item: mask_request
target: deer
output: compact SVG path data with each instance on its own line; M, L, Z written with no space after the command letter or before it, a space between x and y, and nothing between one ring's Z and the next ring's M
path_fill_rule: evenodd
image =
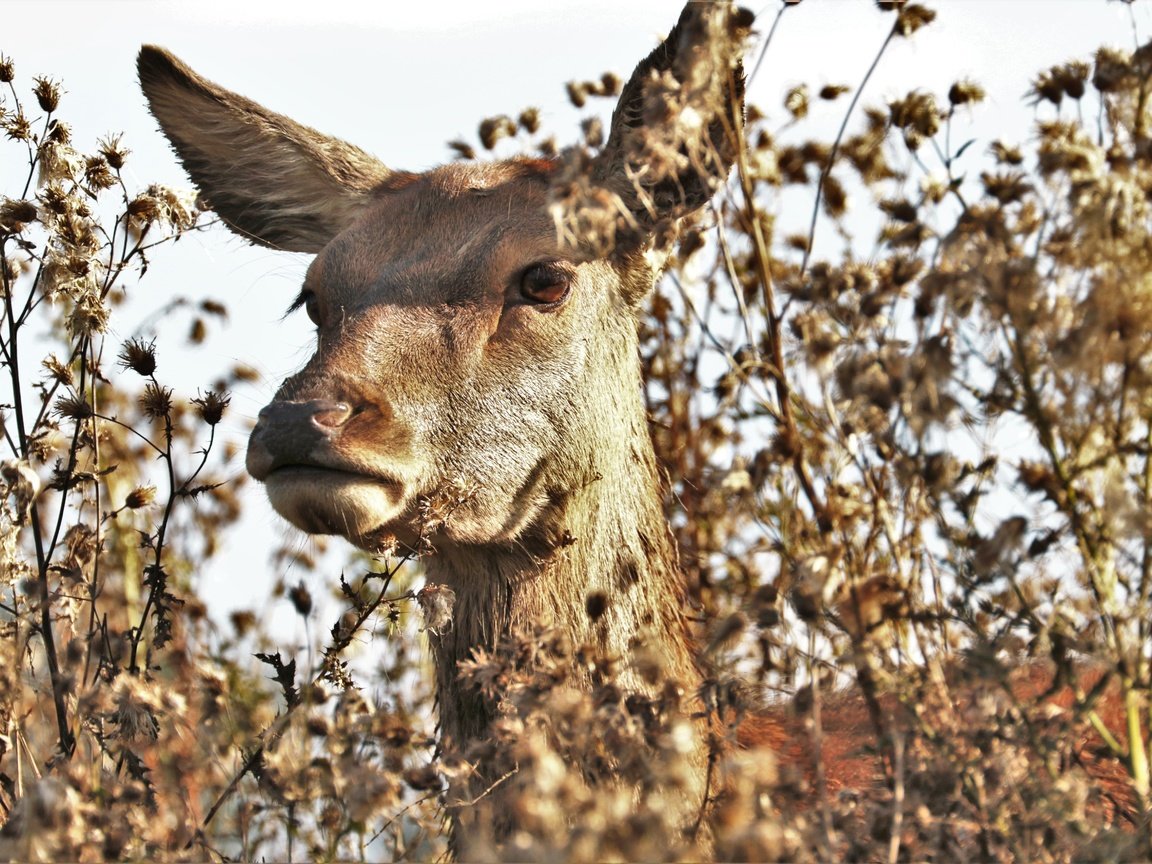
M421 173L391 169L360 148L315 131L205 79L164 49L145 45L138 57L139 78L148 106L204 200L233 232L257 245L315 255L292 309L302 308L316 327L316 352L261 411L249 438L246 465L282 518L306 533L340 535L361 549L424 548L427 584L452 598L450 620L431 631L441 738L461 748L487 737L496 711L458 675L459 665L515 629L542 620L572 640L627 659L641 643L680 687L690 714L702 680L686 617L686 599L676 550L662 507L662 480L648 433L638 352L637 311L654 284L676 228L700 212L730 171L742 120L743 76L730 34L735 13L722 3L688 3L669 36L644 59L621 90L605 143L595 156L447 164ZM707 721L696 719L689 759L692 775L683 795L685 822L698 813L707 795ZM624 666L622 687L648 693L655 686ZM479 777L494 780L481 762Z

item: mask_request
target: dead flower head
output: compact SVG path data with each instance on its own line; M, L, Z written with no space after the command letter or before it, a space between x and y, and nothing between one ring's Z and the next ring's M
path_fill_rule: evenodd
M156 367L155 339L146 342L142 339L133 338L124 343L118 356L118 364L126 369L131 369L144 377L149 377L154 374Z

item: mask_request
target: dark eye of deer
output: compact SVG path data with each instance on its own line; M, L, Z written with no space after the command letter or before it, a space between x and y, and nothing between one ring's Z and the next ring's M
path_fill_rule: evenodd
M319 303L315 293L308 291L303 298L303 304L307 315L314 325L320 326L320 320Z
M521 279L521 294L527 300L540 305L553 305L563 301L570 291L572 275L568 269L557 263L547 263L530 266L524 273Z

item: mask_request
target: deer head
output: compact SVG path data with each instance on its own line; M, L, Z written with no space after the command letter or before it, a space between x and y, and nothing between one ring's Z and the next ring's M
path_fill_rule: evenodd
M138 73L151 108L207 202L236 233L266 247L316 253L296 302L316 325L316 354L262 412L250 440L247 465L281 515L305 532L339 534L370 550L394 538L411 545L428 533L435 545L557 544L565 528L550 516L573 494L620 468L614 461L634 458L646 436L636 352L634 311L655 277L649 250L656 235L706 202L716 181L727 173L741 80L732 57L713 58L713 31L728 24L723 6L691 3L666 41L641 63L622 93L604 150L583 165L527 160L448 165L420 174L391 170L362 150L314 131L207 81L161 48L143 48ZM442 518L428 525L429 502L452 502ZM598 213L598 228L579 232Z

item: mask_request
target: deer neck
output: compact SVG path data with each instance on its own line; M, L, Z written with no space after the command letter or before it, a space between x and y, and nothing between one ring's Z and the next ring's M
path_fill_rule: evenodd
M530 635L544 627L567 638L572 646L591 646L618 662L617 686L646 693L663 685L646 683L635 661L640 655L650 671L655 664L664 671L663 679L677 682L684 690L685 704L693 698L701 680L688 641L683 586L673 542L662 510L656 465L642 414L638 409L627 434L618 426L601 447L587 448L583 466L571 466L557 474L576 479L546 492L549 503L515 544L441 548L428 562L429 581L451 588L455 595L452 623L430 637L436 662L442 734L459 745L484 737L498 710L459 680L459 664L495 647L511 634ZM572 685L592 689L591 673L579 672Z

